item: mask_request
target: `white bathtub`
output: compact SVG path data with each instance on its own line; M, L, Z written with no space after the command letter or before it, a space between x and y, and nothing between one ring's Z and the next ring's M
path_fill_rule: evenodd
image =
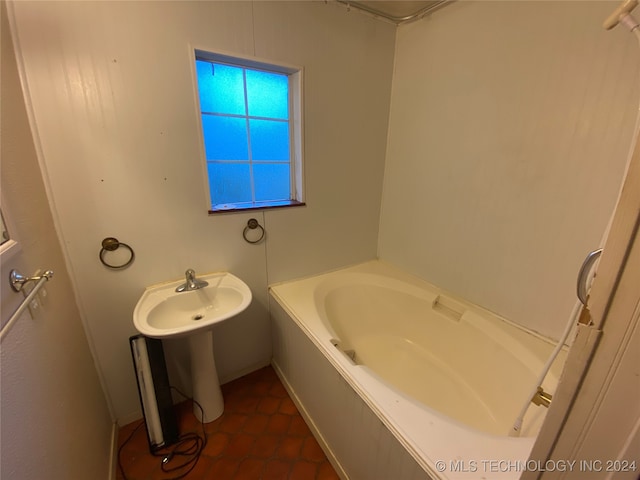
M434 287L383 262L373 261L350 268L302 280L271 286L272 314L274 321L274 365L322 437L329 431L326 443L343 476L355 479L386 478L381 465L371 468L359 464L350 451L354 446L340 447L340 424L350 423L349 429L367 429L370 419L359 425L345 414L339 415L340 404L332 406L333 412L322 412L322 395L330 403L335 392L330 384L316 385L313 375L306 379L304 372L313 373L312 354L294 344L301 340L286 339L295 324L316 347L422 470L401 478L466 479L519 478L546 412L545 408L532 406L526 415L521 438L507 437L511 426L553 347L551 343L467 302L452 297ZM546 391L554 392L564 355L560 356L543 385ZM373 439L375 446L363 448L380 456L380 440ZM349 443L360 442L373 435L364 433Z

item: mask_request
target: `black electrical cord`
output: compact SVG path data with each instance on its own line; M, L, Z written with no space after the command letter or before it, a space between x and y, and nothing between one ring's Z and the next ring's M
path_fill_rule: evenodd
M144 423L144 420L141 420L140 422L129 435L126 440L122 443L118 449L117 456L117 460L118 466L123 477L123 480L128 480L125 474L124 469L121 462L121 453L126 444L130 441L133 436Z
M183 478L191 472L195 467L199 459L201 452L205 445L205 440L197 434L193 433L189 433L181 435L177 443L165 449L160 449L153 453L153 455L162 458L161 465L161 469L164 473L171 474L182 471L179 475L172 477L166 480L178 480ZM175 465L169 465L174 458L182 458L183 461ZM188 467L186 471L184 469Z
M202 436L193 432L189 432L179 436L178 441L173 445L155 450L150 453L153 455L162 458L161 463L161 470L165 473L171 474L175 472L182 471L179 475L165 479L163 480L179 480L185 477L194 469L207 442L207 438L204 423L204 412L202 406L195 400L191 399L174 386L170 387L187 400L192 400L199 410L201 415ZM131 439L140 427L144 424L144 419L135 428L118 449L118 466L124 480L128 480L121 462L121 452L124 447ZM175 458L183 458L184 460L178 464L169 466L169 463ZM188 467L186 471L183 470Z

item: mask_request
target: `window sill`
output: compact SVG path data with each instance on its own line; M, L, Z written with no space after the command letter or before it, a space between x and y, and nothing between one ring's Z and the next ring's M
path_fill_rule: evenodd
M284 201L274 201L266 202L246 203L227 204L217 205L207 212L211 215L229 213L245 212L253 210L260 210L280 208L303 206L307 205L303 202L292 200L288 200Z

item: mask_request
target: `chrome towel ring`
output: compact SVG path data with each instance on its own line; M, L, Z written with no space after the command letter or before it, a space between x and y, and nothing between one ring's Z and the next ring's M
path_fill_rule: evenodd
M243 231L243 237L245 241L252 244L256 244L260 242L264 238L265 234L265 230L263 226L261 226L255 218L248 219L247 225ZM258 238L254 240L250 240L247 235L249 231L257 229L258 227L260 230L260 234Z
M116 238L112 237L108 237L103 239L101 243L102 247L99 254L99 258L102 264L109 268L116 269L122 269L128 267L133 261L135 257L135 254L132 248L128 245L124 243L120 242ZM127 249L130 253L130 257L125 263L118 265L114 265L107 262L104 257L107 252L111 252L116 250L121 246Z

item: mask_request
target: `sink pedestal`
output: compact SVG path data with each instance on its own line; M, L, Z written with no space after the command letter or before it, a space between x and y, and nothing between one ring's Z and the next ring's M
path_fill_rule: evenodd
M197 418L205 423L212 422L223 413L224 403L215 366L212 329L214 325L238 315L248 308L252 299L252 294L247 284L229 272L218 272L200 276L202 281L196 290L185 290L185 279L160 284L146 288L135 307L133 314L133 322L136 328L141 334L155 338L183 337L188 336L194 400L202 407L202 414L199 407L194 405L194 412ZM192 280L193 272L190 268L185 276Z
M224 403L216 369L213 351L213 335L212 330L208 329L193 334L189 336L191 367L194 400L199 403L203 410L204 414L203 423L208 423L216 419L223 413L224 407ZM194 404L194 413L197 419L201 420L202 414L198 406Z

